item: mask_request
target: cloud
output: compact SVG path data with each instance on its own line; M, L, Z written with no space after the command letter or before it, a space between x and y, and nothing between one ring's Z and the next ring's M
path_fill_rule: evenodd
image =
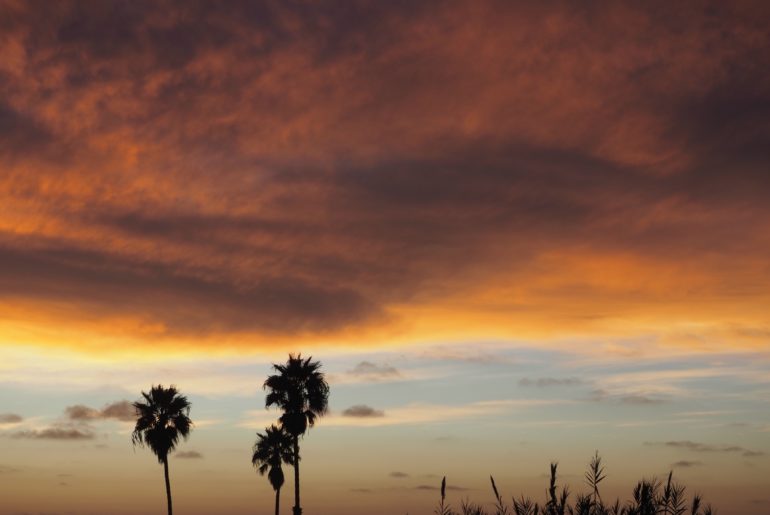
M388 408L386 416L367 416L361 417L330 414L324 416L322 423L324 427L352 426L359 427L375 427L397 425L406 425L439 423L453 420L473 418L480 419L498 416L508 413L516 413L533 407L568 404L568 401L533 399L510 399L508 400L489 400L457 405L445 405L422 403L411 403L404 406ZM255 429L261 429L267 424L275 421L275 414L264 410L252 410L245 413L246 417L237 426Z
M53 134L43 123L14 109L4 102L0 102L0 154L17 158L23 157L25 153L46 147L53 139Z
M361 361L352 369L347 372L349 374L356 377L363 378L374 381L401 378L402 374L394 367L386 364L381 365L373 363L369 361Z
M17 271L22 276L35 275L41 283L25 284L11 277L0 278L8 294L15 292L41 301L52 298L89 303L96 312L104 311L99 305L108 306L123 298L122 317L161 319L165 332L195 334L226 324L232 332L256 328L270 332L278 330L327 329L346 323L347 319L371 315L371 303L352 290L312 286L302 279L283 277L266 278L250 285L235 286L224 279L206 278L182 272L173 272L162 263L144 264L109 253L63 248L36 249L31 252L4 247L0 240L0 265ZM215 302L219 307L200 317L196 310L203 302ZM154 299L175 299L173 306L164 302L148 303L145 294Z
M97 410L81 405L73 405L65 408L65 413L68 418L72 420L91 420L101 418L101 413Z
M687 468L698 467L703 466L703 462L699 461L694 461L682 460L676 462L671 465L672 468Z
M431 485L421 484L413 488L416 490L423 490L436 491L440 490L440 487ZM466 491L471 490L468 488L451 485L447 485L445 490L454 491Z
M420 358L432 361L449 361L479 364L510 364L514 360L493 351L478 348L478 343L471 348L465 349L455 345L441 345L433 348L420 354Z
M540 387L565 386L576 386L584 384L584 381L575 377L561 378L543 377L535 379L525 378L520 379L518 384L525 387L532 386Z
M12 474L16 474L20 472L22 470L16 467L15 467L3 465L0 465L0 475Z
M5 25L0 110L0 204L7 208L0 226L0 307L7 325L39 344L67 346L89 351L171 348L280 347L287 341L340 342L426 341L440 336L557 338L576 335L663 334L681 347L761 347L770 280L764 272L770 210L766 201L768 87L763 75L770 59L757 48L764 35L749 5L726 3L708 9L677 3L660 10L644 3L574 9L569 3L444 3L417 8L400 2L375 2L339 10L322 3L253 5L243 1L215 11L205 2L159 10L143 0L109 8L81 9L77 3L62 3L52 12L21 1ZM530 22L543 19L552 32Z
M123 421L134 421L136 418L136 411L131 402L123 400L108 405L101 409L101 414L103 418L111 418Z
M747 449L741 446L720 444L721 445L696 442L688 440L680 441L654 442L645 442L645 445L656 446L662 446L674 448L679 448L700 453L710 453L714 452L727 453L739 453L745 457L760 457L766 454L761 451L756 451Z
M624 395L619 398L619 402L623 404L638 405L652 405L661 404L665 402L665 400L657 398L653 398L645 395L632 394L634 395Z
M202 459L203 455L197 451L192 450L190 451L184 451L174 452L174 456L179 459Z
M602 388L591 391L589 400L595 402L603 402L607 401L622 404L636 406L646 406L662 404L666 402L665 398L655 397L639 393L630 393L626 394L620 393L612 393Z
M0 416L0 425L6 425L15 424L19 423L23 421L23 417L19 415L11 413L2 413Z
M397 471L396 471L389 473L389 477L399 479L406 478L410 477L410 475L406 473Z
M359 362L353 367L341 372L333 372L328 374L328 381L334 385L396 382L418 381L430 378L435 377L441 373L426 367L420 368L411 368L407 370L403 370L392 365L386 362L379 362L364 360Z
M354 405L342 411L342 416L349 417L362 418L383 417L385 416L385 412L381 410L377 410L369 406L365 405Z
M72 441L87 440L92 440L96 438L95 434L90 428L83 426L76 426L64 424L58 424L50 427L39 429L31 429L14 432L9 434L10 438L19 439L50 440Z
M371 493L372 491L371 489L365 488L351 488L350 491L356 493Z
M124 400L105 405L99 410L82 405L76 405L65 407L65 415L71 420L80 421L84 421L106 419L113 419L126 422L134 421L136 418L136 413L131 401Z

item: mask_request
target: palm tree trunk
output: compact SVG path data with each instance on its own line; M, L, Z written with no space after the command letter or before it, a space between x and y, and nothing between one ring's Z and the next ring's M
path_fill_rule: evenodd
M293 515L302 515L302 510L300 504L300 491L299 468L299 450L298 435L294 435L294 464L295 486L295 504L293 508Z
M168 460L166 456L163 461L164 466L165 482L167 498L168 515L172 515L172 500L171 495L169 475L168 466Z
M275 507L275 515L279 515L280 495L280 488L278 488L277 490L276 488Z

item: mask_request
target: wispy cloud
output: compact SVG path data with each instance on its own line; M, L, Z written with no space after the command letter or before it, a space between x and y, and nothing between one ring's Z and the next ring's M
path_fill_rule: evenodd
M585 384L585 381L575 377L560 378L548 377L542 377L533 379L527 378L523 378L518 381L519 386L528 387L532 386L541 388L559 386L576 386Z
M367 360L363 360L358 363L352 368L343 372L333 373L327 374L327 378L330 384L335 385L363 383L378 383L417 379L413 374L407 375L390 364L384 363L377 363Z
M420 381L439 378L451 374L451 372L434 366L408 367L398 367L385 361L379 361L375 359L367 359L359 362L354 366L345 370L337 370L327 374L327 379L331 385L369 384Z
M393 366L386 364L376 364L369 361L361 361L352 369L348 371L348 374L358 377L362 377L370 379L388 379L401 377L401 373Z
M23 417L17 414L11 413L2 413L0 416L0 427L16 425L24 421Z
M17 431L9 434L10 438L19 439L50 440L72 441L77 440L92 440L96 438L96 435L92 429L88 427L80 425L56 424L49 427L38 429L30 429Z
M480 344L476 344L471 346L461 345L437 345L418 353L418 357L425 360L436 361L446 361L463 363L482 364L509 364L515 362L512 358L503 354L498 345L488 346L488 348Z
M440 490L439 486L423 484L414 487L415 490L419 490L436 491ZM466 488L461 486L451 485L446 485L446 490L453 491L468 491L472 489Z
M663 446L671 448L677 448L700 453L739 453L745 457L760 457L765 455L765 452L751 450L741 446L726 444L710 444L685 440L679 441L655 442L645 442L645 445L654 446Z
M157 356L126 359L103 359L71 352L42 351L34 348L17 349L0 346L0 363L4 360L15 365L6 367L0 365L0 382L21 387L34 387L57 391L67 391L88 393L96 386L115 392L115 396L137 395L162 376L166 382L178 385L185 393L212 396L228 395L246 397L252 397L261 391L262 381L254 376L255 371L269 372L270 358L262 353L237 357L223 356L186 356L182 359L173 353ZM87 415L94 415L105 408L85 405ZM125 414L130 410L124 406L115 406ZM137 366L138 359L142 366Z
M624 395L619 398L619 402L623 404L638 405L652 405L661 404L667 402L663 399L650 397L650 396L638 394L633 394L631 395Z
M48 426L34 427L35 419L26 421L20 416L11 414L6 417L11 422L4 424L0 423L0 427L22 425L33 426L12 432L8 432L3 435L16 439L47 440L93 440L97 436L95 430L89 423L105 420L116 420L122 422L131 422L135 420L135 410L129 401L124 400L106 404L99 410L80 404L68 406L64 409L64 421L58 421Z
M126 400L123 400L105 405L102 409L96 409L81 405L76 405L65 407L65 414L70 420L81 421L113 419L125 422L136 420L136 411L131 402Z
M687 396L689 392L681 386L684 382L706 379L735 376L739 377L748 371L737 367L703 367L699 368L686 368L666 370L652 370L624 372L603 377L599 380L600 387L610 389L624 389L628 390L641 389L654 390L655 392L676 395Z
M188 451L178 451L173 454L174 457L180 459L202 459L204 455L197 451L190 450Z
M383 426L437 423L466 418L474 418L500 415L539 406L566 404L571 401L564 401L533 399L513 399L482 401L459 405L445 405L421 403L412 403L404 406L390 407L384 410L387 416L376 416L358 417L332 413L322 418L319 422L320 427L351 426ZM239 427L260 428L267 424L274 422L278 415L274 412L259 410L247 411L244 420L238 424Z
M355 405L345 409L341 412L342 416L348 417L361 418L376 418L385 416L385 412L381 410L378 410L366 405Z
M590 392L589 401L598 402L610 402L634 406L648 406L662 404L668 400L659 396L654 396L644 393L634 393L612 392L602 389L596 389Z
M703 466L703 462L697 461L681 460L671 464L671 468L690 468Z

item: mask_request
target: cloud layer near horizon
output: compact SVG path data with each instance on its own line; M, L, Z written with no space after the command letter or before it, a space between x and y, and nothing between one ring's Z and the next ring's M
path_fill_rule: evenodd
M562 337L577 334L658 334L664 342L708 346L766 346L770 242L769 105L767 6L759 2L728 5L644 5L464 3L304 5L229 3L226 10L195 1L160 9L150 3L3 2L7 13L0 22L5 57L0 69L0 278L1 332L10 339L105 349L167 341L196 345L265 345L286 338L362 341L460 335Z

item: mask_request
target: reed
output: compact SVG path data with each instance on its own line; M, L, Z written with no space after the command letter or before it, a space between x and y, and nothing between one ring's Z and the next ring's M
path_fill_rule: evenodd
M518 498L512 497L510 505L505 502L492 475L490 481L494 497L493 509L489 512L484 506L466 499L461 501L459 515L716 515L716 511L709 504L703 505L702 497L696 493L688 503L685 486L675 481L671 472L663 484L656 478L640 480L633 488L631 498L623 503L619 498L611 504L605 504L600 491L600 484L607 476L600 456L597 451L588 464L584 478L589 491L577 494L571 502L569 489L566 485L560 489L557 482L558 463L550 463L549 483L546 489L545 501L542 505L528 497L522 495ZM446 476L441 483L439 503L434 511L435 515L458 515L446 501Z

